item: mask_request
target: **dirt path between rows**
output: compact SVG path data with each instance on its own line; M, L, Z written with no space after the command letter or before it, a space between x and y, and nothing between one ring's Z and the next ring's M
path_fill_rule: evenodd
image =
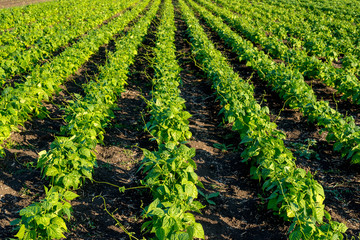
M270 118L277 124L278 128L284 131L287 137L285 141L285 146L292 150L297 159L297 166L311 172L319 183L323 186L325 193L325 208L331 215L334 220L345 223L349 229L346 234L349 238L360 235L360 203L359 199L360 195L360 170L359 166L353 166L347 161L341 157L339 153L333 151L333 143L328 143L325 138L327 133L322 131L316 124L308 122L306 117L297 110L290 109L285 104L283 100L279 98L278 94L272 91L265 81L259 78L256 73L249 67L247 67L245 61L239 62L237 54L233 53L232 51L218 35L210 29L204 21L197 15L208 36L216 46L226 57L236 72L244 79L250 79L250 83L254 86L255 99L263 106L267 106L270 110ZM344 113L347 111L356 118L359 107L352 104L345 100L339 100L338 96L334 97L330 88L322 84L316 83L316 90L318 97L328 101L333 105L338 107L339 111Z
M218 113L220 109L219 103L215 101L215 96L209 81L203 75L202 71L196 66L190 55L190 49L189 40L186 34L186 24L181 20L180 13L176 12L176 26L178 30L176 36L176 46L179 53L179 61L183 70L180 75L183 82L181 89L182 96L186 101L187 110L192 114L190 121L190 129L193 134L192 139L188 142L189 146L196 148L195 160L198 166L197 173L205 186L204 192L208 194L217 192L221 194L212 200L217 204L212 206L200 197L203 203L207 205L202 214L195 217L204 227L206 239L246 239L252 240L261 239L286 239L286 231L289 224L285 223L280 219L270 214L265 205L261 205L260 188L257 182L250 179L249 173L251 168L241 161L241 149L233 151L238 145L240 141L238 134L234 133L226 126L221 126L222 120Z
M19 6L23 6L26 5L39 3L43 2L52 1L50 0L0 0L0 9L3 8L7 8Z
M45 104L50 118L29 120L19 133L14 133L9 143L6 158L0 162L0 239L8 239L14 236L13 228L9 222L19 217L19 211L33 202L38 201L44 197L44 186L48 185L47 181L42 180L40 171L34 168L40 151L49 149L52 142L64 123L61 118L64 113L62 109L72 97L74 93L83 94L82 84L92 79L99 73L99 65L105 65L108 51L115 51L114 40L109 43L103 46L61 87L63 91L54 97L53 101ZM136 174L142 157L141 148L153 149L155 144L149 141L150 137L143 130L144 123L142 115L145 110L146 104L142 96L148 97L151 87L150 80L147 79L149 67L148 57L154 44L154 34L157 24L155 20L150 27L151 30L145 38L144 43L139 49L134 65L130 67L128 83L126 90L118 100L117 107L114 111L115 117L109 124L104 137L104 144L96 147L98 168L94 170L94 179L99 182L107 182L115 185L129 187L138 186L142 175ZM128 239L127 235L116 225L116 221L104 210L105 206L104 201L99 196L104 197L107 208L119 222L123 224L129 232L135 232L136 237L141 238L141 232L140 228L143 221L140 217L142 211L141 207L147 205L152 196L146 191L129 191L124 194L119 192L118 188L110 186L106 183L94 183L88 182L76 192L81 196L72 202L74 212L73 217L68 225L69 231L66 235L68 239L102 239L111 240Z
M177 10L176 15L176 46L178 53L178 61L182 68L181 77L183 83L181 86L182 96L186 101L186 109L193 115L190 119L190 129L193 135L188 145L196 149L197 173L205 186L203 192L208 194L218 192L219 196L212 199L216 205L209 204L203 197L199 196L199 200L207 206L195 218L203 225L207 240L231 239L266 240L278 240L287 239L287 231L290 223L285 222L266 209L266 202L261 195L262 191L258 181L250 179L250 167L240 161L242 149L238 147L240 140L238 135L222 124L222 116L217 115L220 109L209 81L193 61L185 24ZM346 222L349 228L348 237L357 236L360 232L360 184L359 169L347 165L325 140L323 135L315 125L309 124L299 112L283 107L284 103L244 62L239 63L236 57L214 33L205 28L210 37L229 60L236 72L255 86L255 97L264 106L268 106L271 112L271 117L287 135L286 145L294 151L299 166L312 172L325 189L327 209L335 220ZM63 92L47 105L51 119L35 119L26 123L21 132L13 135L11 146L6 159L0 161L0 239L7 239L15 235L8 223L18 217L18 211L44 196L43 185L49 184L41 178L40 170L34 169L31 165L36 164L37 152L47 149L64 122L58 119L64 113L60 107L68 101L73 93L82 93L81 84L87 81L97 74L98 64L104 65L107 51L114 51L113 41L109 45L104 46L63 87ZM150 136L142 130L146 119L146 104L142 97L149 98L151 89L150 77L153 73L148 61L154 45L157 22L154 21L141 49L130 71L129 84L117 103L118 107L114 112L115 116L106 130L104 145L97 145L97 157L99 167L95 169L94 180L129 187L138 186L143 176L137 172L142 156L141 147L151 150L156 149L156 144L149 141ZM88 183L77 192L81 197L72 202L74 210L74 217L69 224L67 239L81 239L108 240L129 239L127 235L116 225L116 221L105 212L103 199L95 197L99 195L104 197L108 211L131 232L138 238L142 238L140 227L144 221L141 217L142 208L149 204L152 198L148 191L135 190L120 194L117 188L103 183ZM304 154L298 149L307 145L307 139L315 140L316 145L308 148L309 155Z

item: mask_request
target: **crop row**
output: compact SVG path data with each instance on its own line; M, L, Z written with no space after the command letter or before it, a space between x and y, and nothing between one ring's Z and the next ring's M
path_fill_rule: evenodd
M199 1L218 15L219 15L233 27L243 34L254 43L262 46L266 52L274 58L277 58L282 60L294 69L296 69L306 77L317 79L321 79L324 83L331 87L335 87L339 92L344 94L343 98L351 97L355 103L360 104L360 83L357 77L352 73L347 72L343 69L332 66L332 60L328 63L322 61L316 57L312 56L313 57L308 56L307 48L300 44L299 49L293 48L291 49L287 46L275 36L271 35L271 29L267 29L267 26L263 25L258 22L256 26L243 17L235 14L227 9L218 7L210 2L205 0ZM268 32L269 36L265 33Z
M79 196L69 190L79 188L87 178L92 180L93 167L97 164L94 152L96 144L102 142L105 127L113 114L112 111L119 96L124 90L130 65L134 62L134 58L151 22L154 17L161 1L157 0L152 5L146 16L139 20L133 28L124 37L116 41L116 51L109 54L107 62L101 69L99 76L84 87L85 97L79 97L70 103L66 110L66 124L62 130L64 137L59 137L51 144L51 148L48 152L44 151L38 154L40 155L37 166L42 169L44 177L49 177L52 186L50 190L46 188L46 197L42 201L34 203L20 211L21 218L12 224L19 224L20 229L16 236L20 239L59 239L64 237L63 232L68 231L64 220L71 218L71 205L65 200L72 200ZM136 16L148 4L150 0L142 2L132 13Z
M49 58L58 49L78 37L101 24L115 14L121 12L130 5L124 5L124 1L121 1L114 3L110 1L106 2L102 2L92 1L93 5L87 6L81 5L76 8L68 8L74 15L69 19L53 26L49 26L45 29L39 29L35 33L30 31L29 36L20 36L19 41L8 40L12 43L4 45L2 53L3 59L0 65L0 87L12 77L35 69L39 67L35 65L41 60ZM91 6L97 6L94 11Z
M284 145L285 134L270 120L268 107L261 107L255 100L253 87L238 76L209 39L195 16L195 11L215 31L236 54L258 73L284 100L291 108L298 109L311 121L316 122L328 132L327 141L335 141L334 148L355 163L360 163L359 130L351 117L345 118L325 101L317 101L314 93L304 80L304 76L322 77L344 90L344 74L338 70L301 50L303 42L298 49L290 49L276 37L269 37L260 31L265 28L264 24L253 25L248 20L207 0L179 0L179 6L187 26L193 53L212 83L222 107L224 118L239 135L245 148L242 157L252 165L251 175L263 182L262 188L268 195L268 208L292 223L289 232L290 239L343 239L343 234L347 229L345 225L331 220L330 214L324 208L325 191L309 172L296 167L294 155ZM61 239L67 230L66 221L70 219L72 210L69 202L79 196L71 191L80 188L87 179L93 180L92 175L96 163L95 146L103 141L104 130L113 115L112 109L126 84L130 67L154 17L158 11L161 0L156 0L151 3L150 9L122 38L115 40L116 52L108 53L106 65L101 67L99 76L83 86L84 94L75 96L65 110L65 124L48 151L40 152L37 167L42 170L43 177L50 179L50 189L45 187L45 198L19 211L21 218L12 223L18 227L18 239ZM185 110L185 100L180 97L180 68L176 60L174 8L171 0L163 0L162 16L157 31L152 65L154 72L152 98L147 101L150 116L145 128L158 144L158 150L152 152L145 149L141 169L147 175L140 183L150 190L154 200L143 210L143 215L147 220L141 228L154 235L158 239L182 239L205 238L203 229L191 212L199 212L204 206L196 200L198 193L197 187L203 187L196 173L195 150L184 145L192 136L189 127L190 113ZM151 0L119 2L105 15L91 17L90 29L115 13L135 5L132 9L97 29L93 29L77 42L49 62L35 68L23 83L4 89L0 98L0 144L4 143L11 133L35 114L42 118L46 112L40 103L50 99L53 93L59 91L59 86L97 51L100 46L108 42L143 11ZM50 26L54 39L49 44L54 45L48 54L80 34L75 32L62 42L57 40L61 33ZM347 94L359 102L356 76L351 74L351 85L346 85ZM261 44L270 55L284 60L287 64L276 64L271 57L255 47L252 42ZM46 55L45 45L39 45L34 56L34 62ZM223 19L245 36L252 41L245 40L224 23ZM224 6L233 0L214 0ZM87 32L79 24L79 31ZM26 51L27 56L32 57L31 51ZM14 62L19 62L17 52ZM103 12L100 7L94 13ZM222 17L216 17L208 9ZM308 68L307 64L312 64L312 69ZM109 5L102 5L107 9Z
M293 155L284 145L283 140L286 134L276 129L276 124L270 121L268 108L262 108L254 98L253 87L237 75L228 64L226 60L209 40L192 11L184 2L180 0L180 7L189 29L188 33L192 42L192 51L204 69L209 79L213 80L213 86L223 107L221 111L227 122L231 123L233 130L238 132L246 149L242 154L245 161L252 161L251 176L263 180L263 189L271 193L269 197L268 208L273 210L286 220L293 221L289 231L291 239L343 239L342 233L347 230L344 224L332 221L329 213L324 210L323 202L325 197L323 189L319 183L313 179L311 174L300 168L296 168Z
M208 24L225 42L239 56L239 60L246 60L248 65L254 69L262 79L266 80L271 87L277 92L290 108L299 109L311 122L315 122L329 133L326 138L329 142L335 141L334 150L340 152L342 156L352 160L352 163L360 164L360 147L359 143L360 129L355 123L353 117L343 117L343 115L330 107L328 102L322 101L317 101L314 93L310 86L305 82L302 74L297 70L292 69L282 63L278 64L273 61L268 55L254 47L253 43L242 38L234 32L223 22L221 18L212 15L209 11L202 7L191 1L193 7L197 9Z
M123 30L125 26L137 16L142 11L141 4L129 11L127 11L122 15L97 29L92 30L85 36L73 45L65 50L59 55L54 57L52 61L34 69L25 82L17 85L16 88L8 87L3 90L0 99L0 151L2 150L1 146L10 135L12 131L17 130L19 125L21 125L26 121L31 118L31 114L38 115L44 112L41 101L50 99L53 93L59 91L59 86L83 64L98 50L101 45L108 43L115 34ZM134 4L137 0L123 2L123 9Z
M304 39L308 38L305 33L312 35L316 34L318 38L320 38L325 41L333 40L328 36L332 36L338 40L342 40L347 36L351 36L352 41L356 40L356 34L358 31L358 26L353 23L355 19L349 20L342 20L331 15L322 12L314 13L306 9L294 6L289 8L281 5L281 0L279 1L274 1L270 3L269 1L257 2L251 6L247 6L252 10L253 17L262 18L261 14L263 13L270 19L272 19L268 23L270 27L283 27L289 30L290 35L294 34L300 36ZM247 0L239 2L234 0L217 0L216 1L225 5L229 5L235 8L234 10L244 12L239 7L249 2ZM312 29L317 32L308 32ZM265 14L266 9L269 11Z
M232 0L215 0L220 4L227 7L236 12L248 17L248 21L256 21L256 25L266 25L261 30L272 36L275 36L292 48L299 48L307 51L307 54L321 58L325 58L330 65L333 60L340 61L343 69L351 73L355 73L359 75L360 66L359 65L360 53L358 47L358 39L359 31L357 26L351 21L342 21L324 14L317 16L303 9L298 11L291 11L287 8L281 8L268 4L258 3L246 8L252 9L249 11L244 11L244 3L241 4ZM342 54L343 57L339 58Z
M22 43L25 45L29 46L41 37L47 33L48 29L62 22L70 20L78 15L83 13L85 7L91 3L86 0L78 1L71 0L63 1L63 4L59 4L56 6L49 8L47 8L45 13L49 16L45 18L38 17L36 21L30 24L22 24L16 25L13 29L5 31L1 31L0 38L0 44L5 45L1 54L6 56L7 52L11 45L19 45Z
M282 6L291 7L299 7L307 11L309 11L313 14L324 14L332 15L338 18L348 20L355 20L358 24L359 12L360 5L358 2L349 0L343 1L323 1L325 0L319 1L298 1L292 0L288 1L284 0L279 0L275 2L278 3ZM267 1L271 2L268 0Z
M174 239L180 239L189 240L195 238L204 239L204 232L201 224L195 222L195 218L191 212L199 212L204 206L199 202L195 200L199 194L196 185L203 187L195 172L196 164L192 159L195 155L195 149L187 147L183 143L191 137L188 119L191 115L185 110L185 100L181 98L179 88L180 80L179 75L181 70L176 60L175 35L174 8L170 0L164 0L161 20L156 35L157 39L154 51L155 56L153 62L154 72L152 98L148 103L150 118L146 127L158 144L158 150L152 152L145 150L141 168L146 175L142 184L150 189L154 199L152 203L144 209L143 217L151 219L143 224L142 229L146 229L151 233L155 234L156 238L161 240Z
M12 31L10 30L19 26L28 25L32 24L36 22L48 21L48 19L58 12L59 6L61 10L62 5L66 5L66 1L55 0L57 1L51 1L40 4L33 4L25 6L19 7L0 9L0 34L6 31ZM70 4L73 2L69 2Z

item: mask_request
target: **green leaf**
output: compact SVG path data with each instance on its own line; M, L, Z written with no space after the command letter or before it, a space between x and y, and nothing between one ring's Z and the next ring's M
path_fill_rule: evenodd
M47 235L52 239L56 239L65 238L65 236L63 234L64 229L57 225L55 224L50 225L48 228L46 228Z
M20 216L25 216L27 217L34 216L41 211L40 207L36 205L31 205L25 208L20 211Z
M289 235L289 240L301 240L302 234L301 235L300 230L296 229L298 230L296 230Z
M161 240L166 240L165 230L161 227L161 228L156 229L156 232L155 233L157 238Z
M123 185L122 187L119 187L119 191L120 193L124 193L126 189Z
M195 223L194 226L194 235L192 235L196 238L205 239L204 231L202 225L199 223Z
M91 152L88 148L82 147L82 149L81 147L79 151L80 155L81 155L87 158L90 158L91 156Z
M188 182L185 186L185 193L189 196L194 197L192 198L197 198L198 192L196 187L192 182Z
M40 151L38 154L40 158L42 155L46 155L47 151L46 150L42 150L44 151Z
M141 231L145 231L143 230L149 227L148 226L152 224L152 221L148 221L144 223L143 223L141 227Z
M318 223L323 223L324 213L324 209L320 207L316 207L315 210L315 216Z
M62 228L66 231L67 229L66 223L65 223L64 219L63 219L59 217L56 217L52 219L51 222L53 224L55 224Z
M272 198L274 199L270 199L267 206L268 209L277 209L277 198Z
M76 185L74 180L71 175L66 175L66 177L65 175L63 179L63 183L65 187L65 188L69 189L71 187L75 187Z
M11 227L12 226L17 225L21 222L21 219L16 219L10 222Z
M170 240L190 240L188 233L178 233L171 235L171 236Z
M78 197L79 197L79 195L75 193L70 191L66 191L64 194L64 198L69 201L70 201Z
M240 144L241 144L247 143L253 141L253 139L249 138L251 137L246 136L241 140Z
M339 232L344 233L347 231L348 227L343 223L339 223L338 226L338 228Z
M360 164L360 152L358 152L354 154L351 159L351 163L354 164Z
M25 225L21 225L21 226L18 232L15 236L15 237L19 237L17 238L22 239L24 236L26 227L25 229Z
M48 167L46 171L46 175L52 177L50 176L55 176L59 173L57 169L53 166L49 166L51 167Z
M327 220L331 220L331 216L329 212L325 210L324 211L324 215Z
M189 131L186 131L185 136L187 140L191 139L192 135L193 134Z
M172 141L170 141L166 143L165 146L166 148L170 150L174 150L176 146L176 143Z
M38 225L42 225L46 228L50 223L50 218L49 218L45 216L37 216L36 215L35 220Z
M206 197L208 198L212 198L217 197L221 194L218 192L213 192L215 193L211 193Z
M294 218L295 216L295 212L291 209L287 209L286 213L288 218Z

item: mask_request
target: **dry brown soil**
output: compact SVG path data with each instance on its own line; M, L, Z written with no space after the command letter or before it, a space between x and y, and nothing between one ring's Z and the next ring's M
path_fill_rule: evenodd
M38 3L49 1L51 0L0 0L0 9L3 8L8 8L13 7L26 5Z

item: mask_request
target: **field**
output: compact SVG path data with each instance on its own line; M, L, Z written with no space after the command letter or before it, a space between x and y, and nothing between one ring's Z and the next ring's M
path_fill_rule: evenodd
M278 239L360 239L360 44L359 1L302 0L298 1L271 0L94 0L12 1L0 0L0 175L0 239L208 239Z

